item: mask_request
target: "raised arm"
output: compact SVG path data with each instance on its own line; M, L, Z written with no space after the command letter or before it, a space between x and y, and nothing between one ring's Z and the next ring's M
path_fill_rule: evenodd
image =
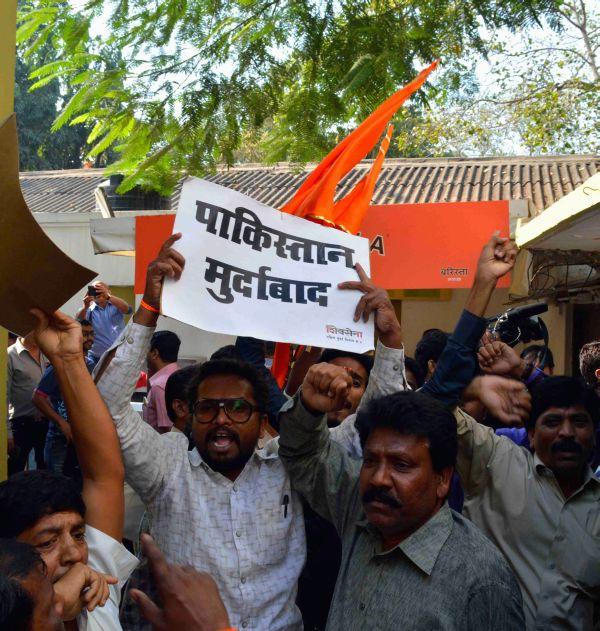
M125 464L127 480L145 503L149 503L160 489L167 473L173 464L172 451L175 447L163 438L130 407L130 400L148 351L158 316L152 309L159 309L162 284L165 276L180 277L184 257L170 248L179 236L174 235L164 244L158 256L148 267L144 302L151 309L141 307L96 368L95 373L98 387L109 409L116 427Z
M43 352L52 362L70 420L73 437L83 477L83 488L82 493L86 506L86 523L119 541L122 537L124 514L124 497L123 493L124 471L117 435L109 413L91 377L84 361L81 327L76 321L59 312L48 315L37 309L32 311L38 321L35 332L36 342Z
M83 299L83 304L76 313L75 316L76 319L79 320L87 318L88 311L90 307L93 302L93 297L86 293Z
M457 406L463 391L474 377L477 367L477 350L480 339L486 329L486 321L484 317L489 301L499 279L513 268L517 250L512 242L507 238L502 238L495 234L483 248L478 263L475 278L462 314L453 334L450 338L438 362L433 376L420 390L432 396L448 407Z
M473 496L483 491L485 487L493 476L500 480L506 480L512 467L522 467L526 458L526 451L508 439L496 435L493 429L479 423L460 408L456 408L454 412L457 423L458 444L457 469L466 493ZM492 412L495 417L509 425L521 423L527 419L531 408L531 399L527 390L521 382L496 376L476 377L465 391L465 396L470 400L475 399Z
M300 392L283 407L280 419L279 454L290 476L293 488L301 494L315 511L335 525L341 534L347 525L349 516L353 515L358 504L358 492L357 488L360 462L349 457L344 449L331 439L327 428L325 413L343 408L351 378L344 368L321 362L311 367L306 376Z
M132 312L132 307L124 300L118 297L111 294L110 297L110 301L116 308L124 314L128 314Z
M403 343L400 324L393 306L385 289L377 287L367 276L361 266L357 264L357 271L360 280L341 283L338 288L348 290L357 290L362 294L358 302L354 317L355 321L366 319L373 313L376 333L378 338L374 361L367 386L360 403L357 412L373 399L408 389L406 378ZM362 458L362 451L355 427L356 413L349 416L337 427L330 430L332 439L342 446L351 457Z
M128 303L124 300L116 296L111 294L109 286L105 283L100 281L94 284L94 288L95 287L99 293L105 294L107 298L120 312L124 314L128 314L132 312L132 309Z

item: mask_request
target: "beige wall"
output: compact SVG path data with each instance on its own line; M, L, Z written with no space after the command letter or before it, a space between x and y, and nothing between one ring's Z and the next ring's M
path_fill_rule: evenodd
M415 347L424 330L431 328L440 328L451 333L461 313L468 293L468 289L452 290L450 300L444 301L433 301L403 300L399 309L401 322L407 355L414 356ZM549 330L550 338L549 345L554 355L557 374L564 374L568 372L570 365L570 357L566 351L570 348L571 314L571 309L567 304L560 307L551 305L548 312L542 316ZM491 316L501 312L507 308L508 296L508 289L497 289L493 295L486 315Z

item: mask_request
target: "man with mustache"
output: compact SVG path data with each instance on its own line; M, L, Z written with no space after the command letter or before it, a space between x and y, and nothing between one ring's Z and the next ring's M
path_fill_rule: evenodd
M523 627L522 599L516 582L501 554L473 525L446 505L457 452L456 422L451 412L422 393L400 392L375 399L359 410L356 425L363 453L362 461L350 457L344 448L332 440L325 420L330 411L343 407L352 379L344 367L321 363L311 367L298 394L282 409L279 453L294 485L314 510L334 524L342 540L342 561L326 629L350 631L368 629L395 630L409 627L412 631L436 629L484 630L515 630Z
M499 436L464 413L457 411L459 449L457 466L466 494L464 512L502 551L515 573L523 594L527 629L554 629L591 630L594 624L594 609L600 602L600 481L594 476L589 463L595 444L595 434L599 413L596 396L575 378L560 376L547 378L533 389L531 413L527 426L533 453ZM476 379L468 389L482 388L481 379ZM478 394L485 400L486 391Z

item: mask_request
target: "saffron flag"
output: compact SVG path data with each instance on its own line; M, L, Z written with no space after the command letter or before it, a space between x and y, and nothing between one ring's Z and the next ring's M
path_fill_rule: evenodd
M299 216L355 234L359 229L370 202L391 139L392 127L388 127L386 135L381 144L379 152L370 170L343 199L334 202L336 188L346 174L373 149L391 119L403 103L420 88L437 65L437 60L418 75L414 80L387 99L364 121L329 153L307 178L291 200L279 210Z
M436 60L418 75L414 80L395 93L385 101L362 123L333 149L312 172L300 187L292 199L279 210L354 234L358 232L372 197L382 165L390 143L394 126L389 125L376 157L369 171L346 196L336 202L334 200L336 188L349 171L373 149L391 119L404 102L421 87L438 64ZM272 372L280 385L285 381L291 360L291 350L289 344L277 343Z

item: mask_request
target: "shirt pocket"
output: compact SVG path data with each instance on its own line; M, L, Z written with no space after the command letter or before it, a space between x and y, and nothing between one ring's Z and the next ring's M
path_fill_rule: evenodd
M288 554L293 533L294 511L290 490L282 494L281 502L263 511L258 529L259 539L258 543L259 555L257 560L260 564L269 565L276 565L285 561ZM285 498L287 496L287 510Z

